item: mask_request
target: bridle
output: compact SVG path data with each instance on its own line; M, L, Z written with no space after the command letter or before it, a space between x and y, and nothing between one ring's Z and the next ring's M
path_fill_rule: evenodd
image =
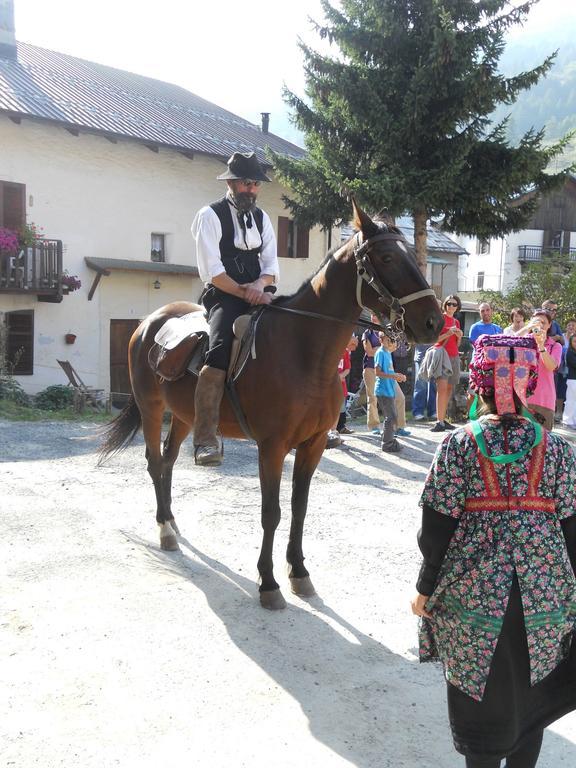
M404 243L403 235L387 231L380 233L361 242L361 232L356 233L353 254L355 258L357 274L356 297L357 302L361 309L372 310L363 304L361 298L361 289L364 282L375 291L380 302L388 308L389 312L390 323L385 326L376 323L365 321L360 318L353 322L304 310L295 309L274 303L256 308L258 317L264 309L270 309L292 314L349 325L357 325L377 331L382 331L394 342L398 343L403 337L405 328L404 317L405 311L403 305L427 296L436 296L434 291L430 288L415 292L399 298L394 296L382 283L372 263L368 252L371 245L382 240L393 240Z
M427 296L435 296L435 292L430 288L415 292L402 297L395 297L381 281L370 259L369 250L374 243L387 240L392 240L404 243L403 235L388 231L380 233L361 242L361 232L356 233L353 253L356 263L357 276L356 293L356 300L361 308L371 310L362 303L361 296L362 286L365 282L378 296L378 300L388 308L391 328L392 332L399 336L403 334L405 326L404 319L405 310L404 305Z

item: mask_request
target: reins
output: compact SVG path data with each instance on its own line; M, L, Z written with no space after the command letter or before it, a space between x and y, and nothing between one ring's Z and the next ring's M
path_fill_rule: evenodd
M415 292L402 297L395 297L382 282L370 260L369 251L370 246L376 242L386 240L393 240L402 242L404 238L400 235L390 232L383 232L360 242L361 232L355 235L356 244L353 252L357 269L356 300L361 309L371 310L362 303L361 296L362 284L366 283L378 296L378 300L390 310L390 323L385 326L360 319L349 321L334 317L304 310L295 309L276 304L263 305L263 309L272 309L315 319L326 320L344 325L359 325L363 327L384 332L392 341L397 342L403 334L405 329L404 316L405 312L404 305L427 296L435 296L435 292L430 288Z

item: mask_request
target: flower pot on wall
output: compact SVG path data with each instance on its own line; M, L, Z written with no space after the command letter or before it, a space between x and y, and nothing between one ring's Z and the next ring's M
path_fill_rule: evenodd
M72 333L69 333L65 334L65 340L66 344L74 344L76 339L76 335Z

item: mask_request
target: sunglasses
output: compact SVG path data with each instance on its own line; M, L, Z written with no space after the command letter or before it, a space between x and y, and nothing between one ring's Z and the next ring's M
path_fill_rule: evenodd
M261 185L261 181L257 180L246 179L242 179L241 182L244 186L248 187L253 186L258 187Z
M458 304L455 302L446 302L446 306L458 307Z

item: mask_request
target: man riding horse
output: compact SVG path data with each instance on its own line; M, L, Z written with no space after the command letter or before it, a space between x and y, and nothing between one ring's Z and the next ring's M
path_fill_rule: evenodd
M196 387L195 397L194 456L196 465L218 466L222 461L222 445L218 430L219 413L233 339L232 325L235 319L248 311L250 306L270 303L273 297L263 289L277 281L279 274L275 235L269 216L255 204L261 181L270 182L255 154L235 152L228 161L228 170L216 178L227 181L228 190L225 197L201 209L194 219L191 230L196 242L197 260L200 277L206 286L200 299L207 311L210 334L209 350Z

